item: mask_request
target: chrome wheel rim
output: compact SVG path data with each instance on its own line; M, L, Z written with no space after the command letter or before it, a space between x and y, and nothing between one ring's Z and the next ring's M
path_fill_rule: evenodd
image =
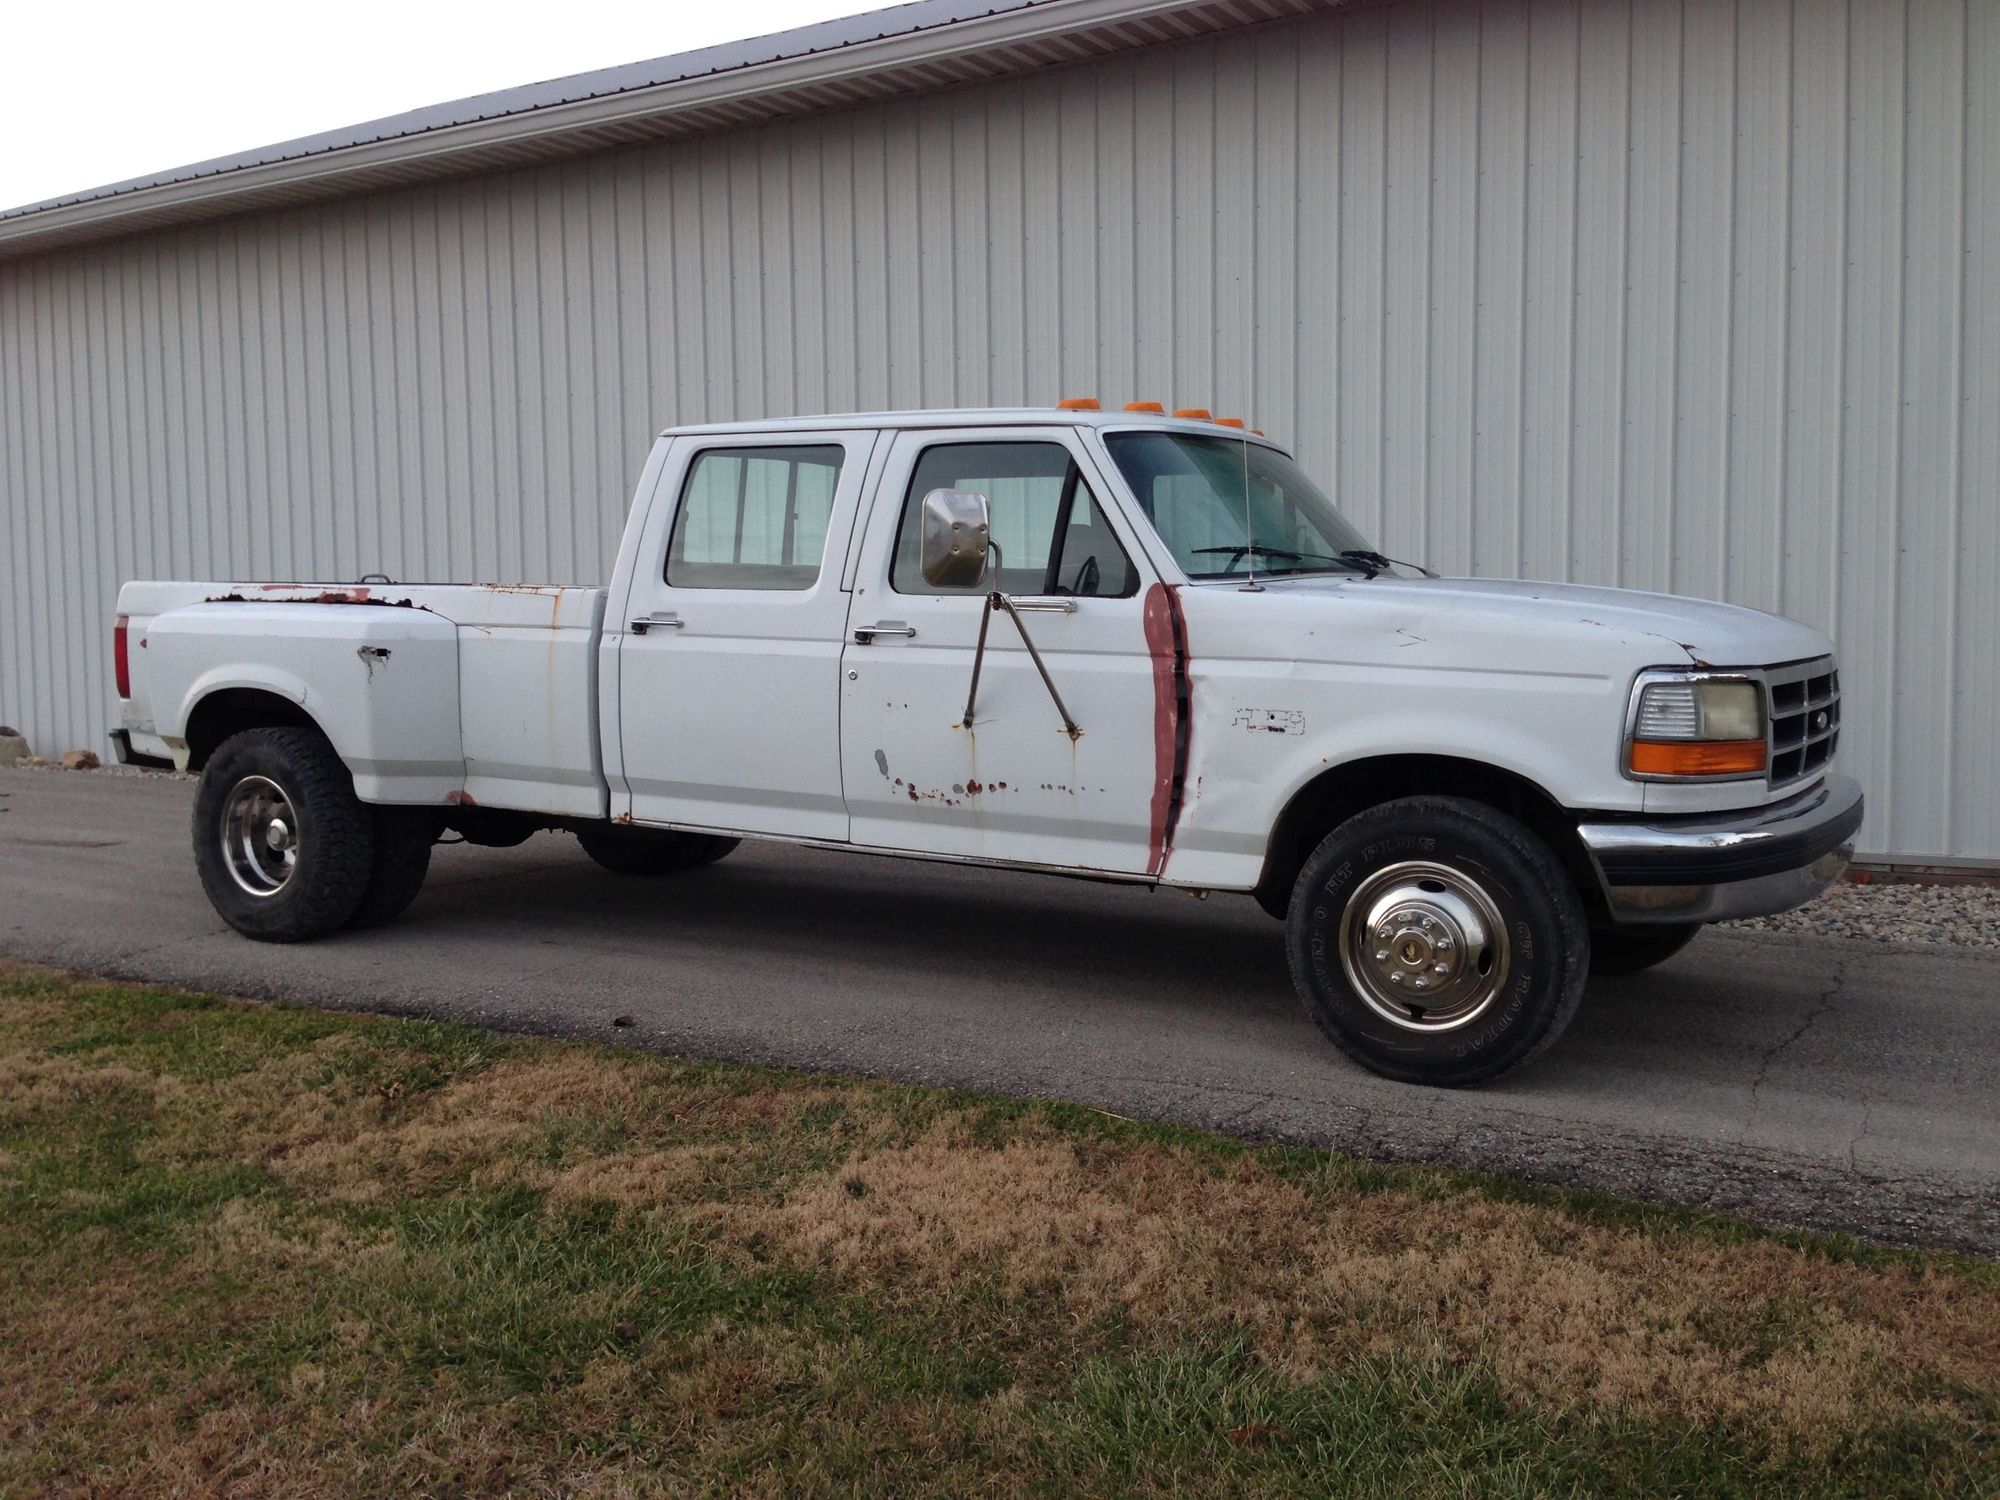
M1430 1035L1465 1027L1487 1011L1503 991L1511 963L1507 926L1492 895L1468 873L1430 861L1405 861L1378 870L1359 885L1342 912L1340 946L1343 967L1351 987L1376 1014L1403 1030Z
M224 801L220 821L220 843L225 866L237 886L252 897L269 898L282 891L296 868L300 845L297 817L287 793L273 780L259 775L242 778L230 791Z

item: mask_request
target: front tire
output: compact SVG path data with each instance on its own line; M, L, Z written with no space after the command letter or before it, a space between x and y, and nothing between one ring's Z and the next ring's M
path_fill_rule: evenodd
M323 936L346 924L361 904L374 865L374 827L369 809L355 798L351 774L323 735L308 727L250 729L230 737L212 754L204 770L193 813L193 849L202 884L217 912L239 933L262 942L295 942Z
M1541 839L1513 817L1468 799L1422 796L1394 800L1358 814L1335 829L1309 857L1295 885L1287 919L1287 945L1296 986L1322 1032L1351 1058L1383 1077L1453 1087L1486 1081L1531 1059L1557 1040L1577 1012L1590 964L1590 933L1582 902L1558 859Z
M1622 928L1599 928L1593 930L1591 948L1591 974L1603 976L1614 976L1636 973L1661 963L1684 949L1701 931L1701 923Z
M678 831L607 825L576 829L576 836L585 853L603 868L619 875L656 875L681 872L714 863L735 849L739 843L737 839Z

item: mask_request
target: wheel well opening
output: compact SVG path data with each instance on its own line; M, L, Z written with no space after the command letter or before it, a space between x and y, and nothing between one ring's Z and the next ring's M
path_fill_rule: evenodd
M260 689L236 688L215 691L200 701L190 715L184 736L189 748L188 769L199 772L216 749L232 735L253 728L288 727L319 728L310 715L295 702L276 693Z
M1547 843L1571 877L1588 910L1595 915L1601 903L1596 874L1575 832L1574 821L1546 791L1522 776L1481 762L1440 755L1400 755L1371 758L1329 769L1300 790L1283 811L1271 835L1256 898L1268 913L1283 918L1299 872L1317 844L1344 820L1384 802L1406 796L1447 795L1473 799L1517 818Z

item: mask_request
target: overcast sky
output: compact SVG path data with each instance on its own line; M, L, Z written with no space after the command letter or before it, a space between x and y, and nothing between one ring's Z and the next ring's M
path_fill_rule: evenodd
M342 0L314 5L256 0L192 0L135 4L125 0L0 0L0 208L16 206L472 94L665 55L880 7L884 0L501 0Z

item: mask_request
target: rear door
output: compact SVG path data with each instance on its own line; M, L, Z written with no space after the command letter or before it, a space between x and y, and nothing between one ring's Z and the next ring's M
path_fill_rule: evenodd
M875 432L789 432L676 439L661 482L672 499L648 518L625 614L619 664L619 726L629 814L638 822L843 841L849 832L840 773L840 666L848 604L840 579Z
M1144 619L1148 590L1156 586L1140 552L1115 524L1104 478L1069 428L1029 427L1020 429L918 430L895 435L862 543L841 685L844 781L854 843L943 855L1143 874L1157 869L1156 825L1165 807L1156 739L1156 677ZM987 587L942 592L922 580L918 548L920 501L933 488L970 489L987 495L1001 559L1000 586L1015 597L1058 690L1082 732L1073 740L1010 619L993 614L972 724L963 721Z

